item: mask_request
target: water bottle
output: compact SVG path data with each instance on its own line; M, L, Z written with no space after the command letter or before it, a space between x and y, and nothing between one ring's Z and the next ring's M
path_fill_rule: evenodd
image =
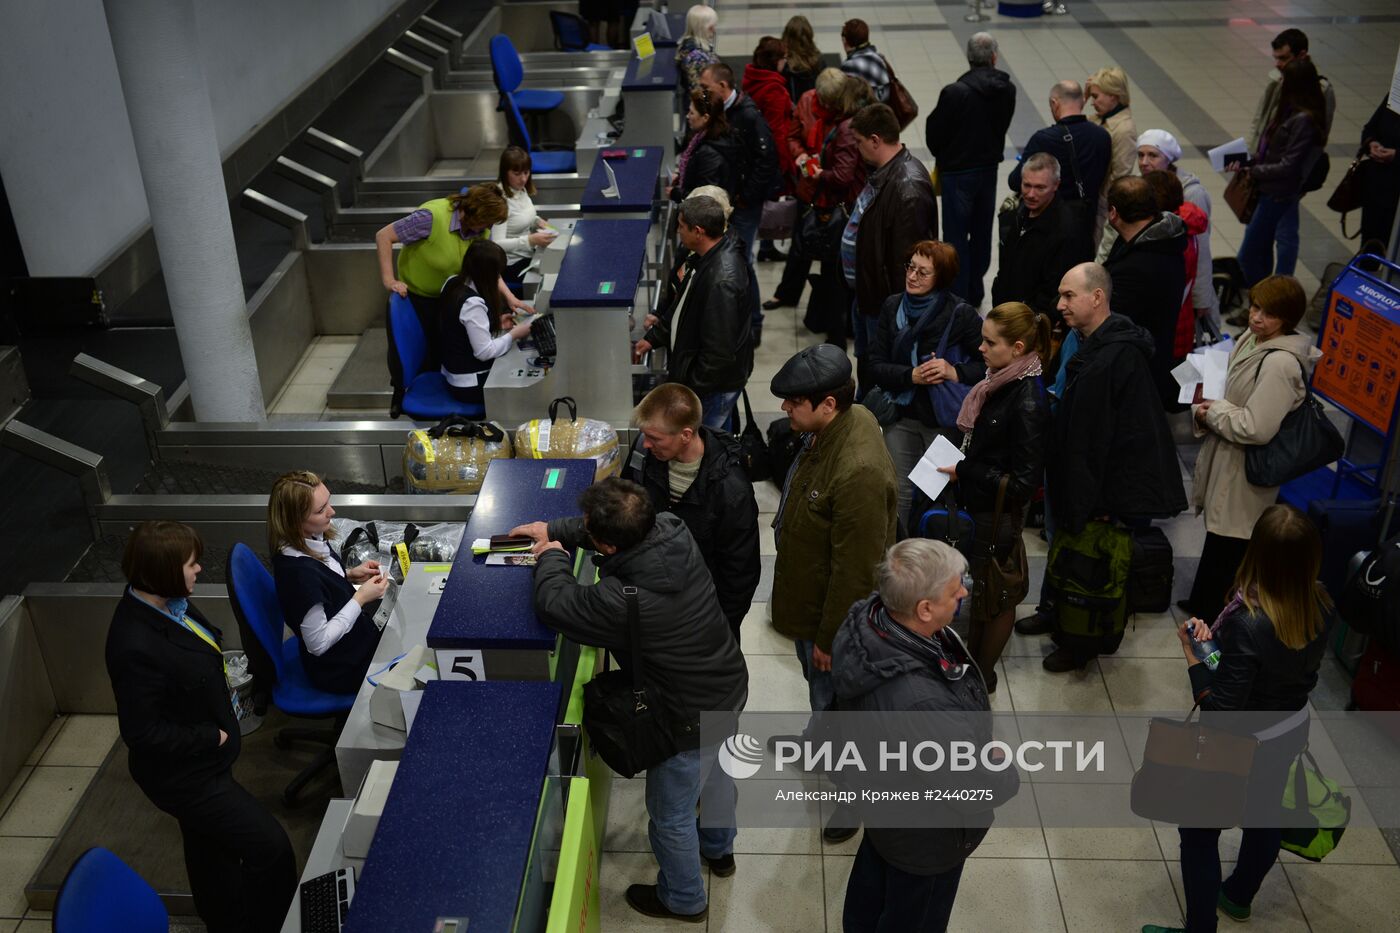
M1206 665L1209 670L1213 671L1217 669L1221 655L1219 648L1213 638L1208 638L1204 641L1197 640L1194 634L1194 627L1189 620L1185 625L1192 641L1193 652L1196 658Z

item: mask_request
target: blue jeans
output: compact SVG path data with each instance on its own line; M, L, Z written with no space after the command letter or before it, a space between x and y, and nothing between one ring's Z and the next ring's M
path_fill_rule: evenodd
M761 307L754 265L757 245L757 235L762 213L762 205L755 207L734 208L729 221L736 234L743 241L750 281L749 293L751 324L754 329L761 329L763 324L763 315Z
M821 712L830 707L835 697L833 680L830 671L820 671L815 667L812 656L815 642L806 640L795 641L796 653L809 688L809 701L811 709L815 712Z
M867 835L862 838L849 878L842 916L844 933L941 933L947 929L963 868L963 863L940 874L927 876L910 874L891 865L880 856Z
M1238 257L1246 284L1251 286L1271 274L1294 275L1299 249L1299 202L1297 198L1283 199L1261 194L1252 217L1246 228L1238 252Z
M700 397L702 409L702 424L713 429L730 431L732 434L731 424L736 402L740 395L739 391L708 394Z
M974 307L979 306L984 296L984 278L990 265L992 237L997 194L997 168L993 166L940 176L942 191L942 218L944 239L955 248L959 261L959 273L952 286L953 294L963 297Z
M645 795L649 819L648 836L653 853L658 863L657 892L662 903L675 913L694 914L706 909L707 901L700 857L717 858L731 853L736 835L735 812L737 793L733 780L717 766L717 745L706 748L682 752L647 770ZM697 802L709 828L702 828L697 823L696 812Z
M853 300L851 310L852 332L854 347L854 353L857 359L856 375L857 383L856 400L860 400L873 383L868 371L868 349L876 334L879 320L878 315L866 315L859 312L857 302Z

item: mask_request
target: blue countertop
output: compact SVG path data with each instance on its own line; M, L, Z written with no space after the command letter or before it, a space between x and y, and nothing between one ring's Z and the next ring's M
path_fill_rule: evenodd
M549 300L550 308L630 306L634 303L645 260L647 235L650 227L650 220L582 219L576 223Z
M428 684L356 889L344 933L421 933L432 930L437 917L469 917L468 933L511 930L535 829L536 817L551 750L561 688L558 683L511 681L471 683L436 682Z
M491 461L425 642L432 649L463 648L549 650L555 646L556 635L537 618L533 608L533 567L485 566L485 557L471 554L471 541L509 532L515 526L532 521L546 521L579 514L578 498L593 481L596 466L591 459L569 460L498 459ZM554 488L544 488L551 470L560 470Z
M627 158L605 160L600 156L595 162L581 201L583 213L611 213L649 211L658 194L658 181L664 152L661 146L626 148ZM604 161L611 166L617 180L620 198L603 197L602 192L609 182Z
M658 52L646 59L631 58L622 83L622 91L674 91L678 82L678 74L673 52L668 49L662 50L658 46Z

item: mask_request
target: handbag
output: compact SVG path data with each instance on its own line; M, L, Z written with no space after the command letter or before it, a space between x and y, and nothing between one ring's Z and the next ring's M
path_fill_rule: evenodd
M676 747L663 710L643 684L645 667L640 630L638 592L635 586L623 586L623 592L627 602L627 621L631 651L630 671L608 670L596 676L584 686L583 726L595 751L615 772L629 778L675 755Z
M970 392L972 387L963 383L946 380L926 387L937 422L941 425L949 427L955 426L963 401ZM967 361L967 356L961 347L955 346L950 351L948 347L951 331L956 315L956 304L948 312L949 317L936 351L937 358L946 360L955 365Z
M1133 776L1129 803L1135 815L1158 821L1196 827L1230 827L1243 823L1248 785L1259 740L1251 735L1241 735L1212 728L1192 719L1198 708L1197 703L1182 721L1157 717L1151 718L1142 765Z
M1338 783L1324 776L1310 752L1305 748L1293 763L1284 789L1283 806L1285 814L1280 848L1317 863L1335 849L1349 823L1351 812L1351 798L1342 791ZM1304 758L1311 767L1305 765Z
M791 197L782 199L765 201L762 206L760 221L757 234L760 239L775 240L785 240L791 238L800 214L801 203Z
M1369 155L1362 154L1352 161L1346 172L1327 202L1327 207L1342 214L1342 231L1345 239L1352 239L1360 236L1360 229L1353 235L1348 235L1346 231L1347 213L1362 208L1364 200L1364 167L1370 160Z
M861 402L871 413L881 427L887 427L895 423L899 419L898 407L888 392L879 386L871 386L866 392Z
M838 258L841 238L849 219L843 205L837 205L827 210L810 205L795 228L796 246L800 256L815 262L834 261Z
M936 505L923 512L917 524L917 536L925 538L943 541L967 556L971 554L976 533L976 524L971 514L954 504L949 505Z
M1241 168L1233 173L1224 193L1225 201L1240 222L1247 224L1252 217L1257 203L1258 195L1254 182L1246 168Z
M1345 452L1345 442L1337 428L1328 420L1321 405L1311 393L1309 380L1304 370L1305 397L1302 404L1285 416L1275 436L1267 444L1246 446L1245 455L1246 477L1250 484L1264 487L1279 486L1335 461ZM1265 357L1274 350L1262 354L1256 373L1256 384Z
M740 391L745 415L745 425L738 438L745 467L751 482L760 482L773 477L771 454L762 431L755 422L746 389Z
M886 57L881 56L890 79L887 88L887 98L884 102L890 107L898 121L901 130L906 129L918 115L919 109L917 104L905 86L897 78Z
M1019 602L1028 592L1027 567L1024 559L1025 547L1023 539L1018 533L1003 557L998 557L997 553L1009 476L1003 475L999 483L994 510L990 523L976 521L973 563L972 618L989 620Z

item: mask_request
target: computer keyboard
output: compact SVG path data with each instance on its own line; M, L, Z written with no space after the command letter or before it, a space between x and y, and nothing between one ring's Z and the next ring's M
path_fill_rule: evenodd
M344 868L315 877L300 885L301 925L303 933L339 933L347 917L354 890L354 878L353 869Z

